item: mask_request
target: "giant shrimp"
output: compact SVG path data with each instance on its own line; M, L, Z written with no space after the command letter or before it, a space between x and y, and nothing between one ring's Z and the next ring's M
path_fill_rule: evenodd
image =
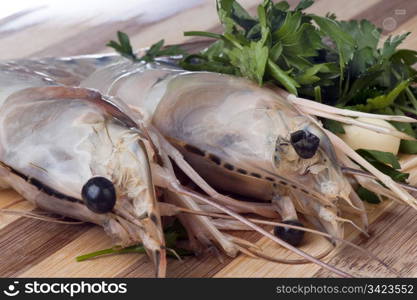
M116 95L125 102L140 109L151 119L153 124L180 149L188 162L212 185L223 190L271 202L284 221L289 224L300 225L296 210L314 218L326 231L339 238L343 237L343 228L337 220L338 211L336 201L340 199L348 200L351 192L350 185L337 167L335 157L330 150L330 143L317 127L268 90L258 88L253 84L243 79L212 73L196 73L184 72L157 65L144 67L145 71L141 71L125 76L114 72L117 67L126 71L126 66L118 65L94 73L80 84L84 86L90 86L110 95ZM119 77L112 77L113 83L108 85L103 73L110 70ZM301 244L300 235L295 230L293 236L286 239L294 244Z

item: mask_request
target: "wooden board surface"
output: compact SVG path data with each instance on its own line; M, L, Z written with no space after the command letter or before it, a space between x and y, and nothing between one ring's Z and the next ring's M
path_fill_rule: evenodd
M151 264L145 256L134 254L110 256L81 263L75 262L75 256L111 246L111 242L100 227L87 224L77 225L58 224L0 214L0 277L152 277L154 273ZM135 48L146 47L163 38L170 44L183 43L186 39L181 32L189 30L220 30L213 0L197 1L190 7L157 21L143 22L141 18L136 17L121 21L109 21L98 24L89 20L82 20L70 25L55 26L57 20L48 20L18 28L3 30L1 29L18 18L28 17L24 12L0 20L0 59L11 59L27 57L66 56L110 51L105 46L106 42L114 38L117 30L126 31L131 37ZM368 240L347 228L347 239L377 255L404 276L417 278L417 213L409 208L401 205L386 202L377 206L369 206L371 236ZM241 255L234 259L226 258L223 263L208 255L198 258L188 258L182 261L169 260L168 277L319 277L334 276L314 265L289 265L266 262ZM368 18L385 29L384 34L400 33L406 31L417 31L417 1L393 0L318 0L308 11L323 15L330 11L344 19L359 18ZM361 253L351 248L343 248L330 254L323 260L357 276L390 276L394 275ZM0 208L28 211L34 208L20 196L11 190L0 191ZM283 258L295 258L296 256L253 233L246 233L245 237L266 249L270 255ZM325 240L308 234L302 249L316 256L329 246ZM417 49L417 34L413 33L403 45L408 48ZM243 5L254 10L261 0L242 0ZM298 1L290 0L292 5Z

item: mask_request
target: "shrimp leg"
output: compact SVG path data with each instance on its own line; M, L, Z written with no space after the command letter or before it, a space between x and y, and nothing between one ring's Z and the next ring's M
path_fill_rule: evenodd
M250 221L246 218L235 212L227 207L217 203L181 185L176 178L171 176L166 170L167 169L155 164L152 168L154 172L155 182L158 186L164 187L176 193L196 198L205 203L215 207L218 209L231 216L278 244L322 267L343 277L352 277L350 274L331 266L319 260L305 252L278 238L269 232Z
M158 140L161 144L161 148L166 152L171 159L173 159L180 169L188 176L193 180L193 182L211 197L221 203L228 206L238 210L242 213L254 213L265 217L272 218L277 218L278 216L273 207L269 204L247 203L233 199L227 196L223 195L219 193L214 189L193 169L183 157L181 153L166 140L158 131L155 127L149 125L149 129L158 136Z

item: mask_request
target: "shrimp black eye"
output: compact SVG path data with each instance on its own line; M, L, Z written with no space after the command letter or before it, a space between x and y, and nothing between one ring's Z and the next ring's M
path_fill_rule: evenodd
M305 232L301 230L289 228L287 228L280 226L276 226L274 229L274 234L279 238L294 246L299 246L301 243ZM282 223L290 225L298 226L303 227L303 224L295 220L287 220L282 222Z
M298 130L298 131L291 133L290 141L292 145L296 152L301 158L308 159L313 157L317 151L319 146L320 140L318 137L308 131L302 130Z
M82 197L86 204L87 208L94 212L99 214L104 213L110 212L113 208L116 202L116 194L115 189L113 183L109 180L103 177L93 177L85 183L82 189L81 193Z

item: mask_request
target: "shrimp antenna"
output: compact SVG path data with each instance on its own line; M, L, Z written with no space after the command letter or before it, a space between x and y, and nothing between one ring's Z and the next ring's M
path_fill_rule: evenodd
M287 249L330 271L343 277L353 277L352 275L330 265L319 260L307 253L293 246L279 238L273 235L261 227L250 221L246 218L237 213L230 209L225 206L219 204L210 199L191 190L183 186L177 186L175 191L181 194L198 199L198 200L214 207L220 210L246 225L254 230L258 232Z
M0 209L0 214L11 215L29 218L43 221L48 222L63 224L76 225L83 224L86 222L82 221L70 221L60 220L59 218L51 217L44 215L40 213L33 212L20 210L2 209Z

